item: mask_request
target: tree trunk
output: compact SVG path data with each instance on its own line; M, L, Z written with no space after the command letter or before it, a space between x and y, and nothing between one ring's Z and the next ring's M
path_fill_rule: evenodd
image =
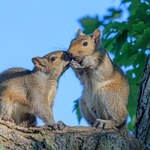
M97 129L93 127L66 127L62 130L53 130L49 127L43 126L44 127L26 128L15 126L14 124L6 122L2 120L0 120L0 150L140 150L144 149L143 146L134 139L127 136L118 131L112 130L105 131L100 129Z
M139 139L141 140L144 145L147 145L147 148L150 149L150 56L149 54L147 61L143 76L143 77L140 88L140 93L138 101L137 114L137 119L135 127L135 136Z

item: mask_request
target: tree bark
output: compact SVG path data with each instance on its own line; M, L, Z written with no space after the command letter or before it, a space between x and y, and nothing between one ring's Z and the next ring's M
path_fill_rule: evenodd
M137 116L135 128L135 136L142 141L143 144L147 146L148 149L150 149L150 56L149 54L147 61L146 66L144 70L143 78L141 82L140 91L139 99L138 99Z
M92 127L66 127L62 130L53 130L49 127L43 126L44 127L26 128L15 126L14 124L0 120L0 150L140 150L144 149L142 145L139 142L132 138L129 138L128 135L126 136L120 132L115 130L110 130L106 131Z

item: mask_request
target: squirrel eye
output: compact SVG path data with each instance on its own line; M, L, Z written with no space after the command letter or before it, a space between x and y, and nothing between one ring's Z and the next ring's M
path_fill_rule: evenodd
M52 63L54 61L58 58L56 56L52 56L50 60L51 60Z
M81 45L86 46L88 45L88 42L82 42L84 43Z

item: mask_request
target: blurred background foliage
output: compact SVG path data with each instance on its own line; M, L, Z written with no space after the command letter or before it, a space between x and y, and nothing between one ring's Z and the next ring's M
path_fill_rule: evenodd
M130 93L128 106L128 110L131 120L128 125L129 129L132 130L134 126L136 117L136 109L137 101L139 93L139 86L141 81L142 75L146 61L147 56L150 52L150 0L120 0L120 4L119 8L109 8L107 14L102 17L98 15L94 17L87 16L79 20L79 21L85 34L91 34L97 27L103 30L101 39L104 48L114 56L114 60L118 65L123 67L128 77L130 88ZM78 105L78 99L75 102L75 108L78 118L79 123L82 117ZM122 17L123 13L127 13L128 17L123 20Z

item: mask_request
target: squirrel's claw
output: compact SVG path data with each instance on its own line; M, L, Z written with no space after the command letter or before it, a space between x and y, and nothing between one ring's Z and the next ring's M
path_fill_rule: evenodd
M80 65L77 61L72 60L70 63L71 68L75 69L75 70L84 68L84 67Z
M57 127L59 130L63 130L66 126L66 124L64 122L60 121L57 122Z
M4 117L0 116L1 119L5 121L11 122L11 123L15 124L14 120L11 118L7 116L2 116Z
M61 121L57 121L59 122L51 124L46 125L46 126L51 128L53 130L63 130L66 126L66 124Z
M113 129L118 130L114 125L115 124L113 124L108 120L96 119L96 120L93 126L96 128L101 128L105 130Z

